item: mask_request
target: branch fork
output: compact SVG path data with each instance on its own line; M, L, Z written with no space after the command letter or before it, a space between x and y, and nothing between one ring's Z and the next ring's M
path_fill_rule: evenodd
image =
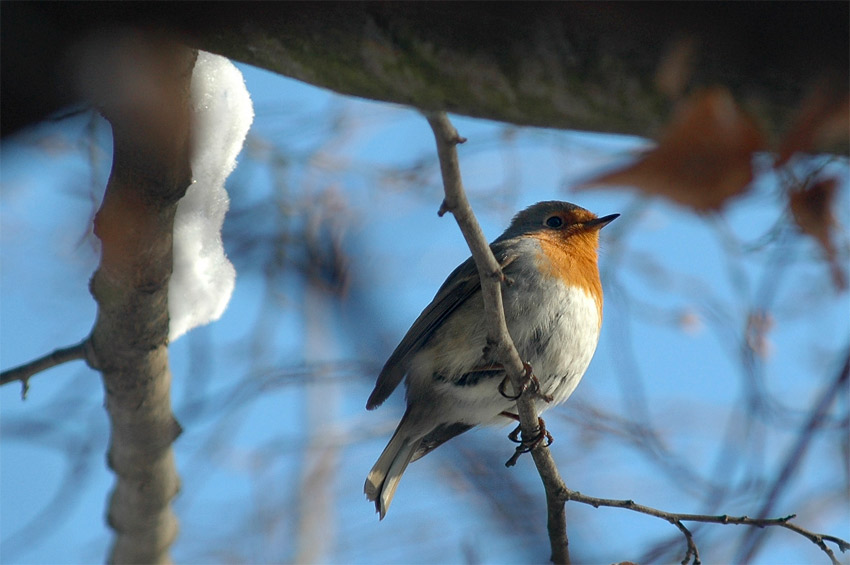
M685 536L686 548L683 564L701 564L699 552L692 533L683 523L689 521L723 524L747 525L760 528L775 526L791 530L807 538L819 547L835 565L841 565L825 542L835 543L842 552L850 549L850 543L838 537L811 532L792 523L793 515L777 518L757 518L674 513L645 506L630 500L616 500L591 497L568 489L561 478L547 445L542 439L547 435L534 405L533 395L520 393L516 399L517 415L506 412L502 414L520 421L519 429L511 433L514 439L521 429L520 445L508 465L514 464L521 453L530 451L542 480L546 494L551 560L555 563L570 563L566 528L565 503L572 500L598 508L602 506L620 508L660 518L674 525ZM528 383L526 364L522 362L507 330L502 302L501 283L510 284L492 253L467 200L460 175L456 146L466 140L459 135L444 112L425 112L426 117L435 135L445 195L438 212L441 217L448 211L453 214L470 249L479 273L486 318L489 330L486 349L494 361L502 365L514 391L522 391ZM850 360L849 356L838 382L843 384L848 378Z

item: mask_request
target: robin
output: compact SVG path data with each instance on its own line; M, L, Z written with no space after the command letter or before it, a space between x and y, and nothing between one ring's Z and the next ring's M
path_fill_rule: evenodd
M381 405L405 377L407 408L393 436L368 475L363 490L383 520L405 468L446 441L478 425L500 425L519 418L511 410L518 396L513 396L504 370L488 356L486 327L478 273L471 257L451 273L429 305L424 309L385 364L366 405L370 411ZM572 203L556 201L539 202L518 213L504 233L490 244L508 282L503 288L503 302L507 326L532 383L538 412L565 401L578 385L594 354L601 328L603 299L597 263L598 231L620 215L600 217Z

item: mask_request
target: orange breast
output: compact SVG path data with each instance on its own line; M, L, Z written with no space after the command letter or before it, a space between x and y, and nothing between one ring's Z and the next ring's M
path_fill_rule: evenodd
M538 265L542 274L558 278L566 284L579 287L589 294L594 300L597 306L600 326L602 318L603 296L597 261L598 234L596 232L573 234L564 237L559 233L554 234L545 232L532 235L540 242L541 252L538 257Z

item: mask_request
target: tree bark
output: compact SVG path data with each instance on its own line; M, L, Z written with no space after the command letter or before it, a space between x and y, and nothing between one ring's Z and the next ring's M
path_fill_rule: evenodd
M222 3L97 3L5 4L3 17L2 128L4 134L72 101L65 61L74 44L94 30L117 29L129 25L167 30L190 45L349 95L527 125L654 136L668 117L679 91L718 84L726 87L774 140L787 130L807 92L819 81L827 81L846 94L850 65L850 9L847 2L800 4L790 3L457 3Z
M169 548L177 535L177 520L170 505L180 486L171 445L181 431L170 407L171 376L168 363L168 283L172 268L172 232L176 205L190 183L190 107L189 88L196 52L172 43L137 36L131 41L108 46L129 57L110 68L109 54L89 60L93 69L102 74L106 90L93 93L112 125L114 137L114 161L105 196L95 220L95 233L102 243L102 260L91 281L91 291L98 304L98 316L90 338L94 365L102 374L111 433L107 462L117 477L108 508L108 522L116 534L108 561L115 563L169 563ZM153 87L140 105L118 97L110 90L122 72L140 73ZM123 64L131 59L144 61L138 68Z

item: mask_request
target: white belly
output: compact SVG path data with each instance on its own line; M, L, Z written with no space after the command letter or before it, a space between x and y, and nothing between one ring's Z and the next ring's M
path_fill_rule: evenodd
M595 350L599 335L598 309L594 299L582 288L565 285L554 278L537 278L531 283L519 276L503 293L508 329L523 360L529 363L540 382L543 393L553 398L551 404L541 400L537 403L540 412L567 399L575 389L588 366ZM481 356L486 343L486 326L483 319L483 304L479 294L464 303L440 329L431 342L413 357L408 377L408 396L432 403L440 421L460 421L474 425L506 422L501 411L515 411L515 402L503 397L497 389L502 377L481 379L474 383L461 386L452 381L461 375L489 363ZM545 302L534 297L547 296Z
M520 345L519 352L523 360L530 363L541 385L543 393L553 398L552 403L538 402L539 411L564 401L572 394L587 368L595 351L599 335L598 309L594 299L583 289L553 281L549 294L552 298L544 304L528 305L524 321L520 316L508 321L509 330L515 342Z

